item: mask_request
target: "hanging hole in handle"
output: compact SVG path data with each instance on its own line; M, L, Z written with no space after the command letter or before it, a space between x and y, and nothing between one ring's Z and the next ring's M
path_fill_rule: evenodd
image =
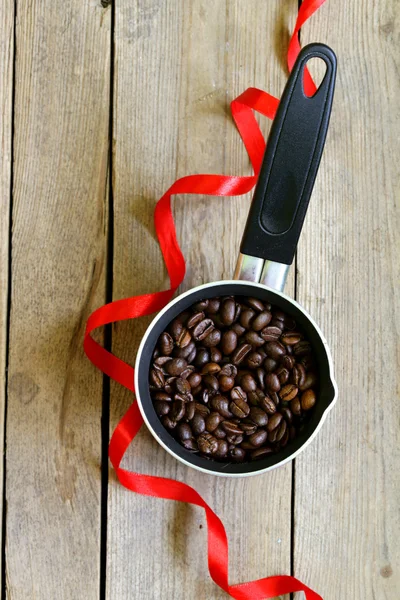
M309 89L309 85L307 85L306 75L306 71L304 69L303 78L303 87L305 95L310 98L314 96L317 92L324 80L327 72L327 67L326 62L322 58L316 57L312 57L307 61L306 66L307 69L312 78L313 82L315 83L316 89L313 93L308 93Z

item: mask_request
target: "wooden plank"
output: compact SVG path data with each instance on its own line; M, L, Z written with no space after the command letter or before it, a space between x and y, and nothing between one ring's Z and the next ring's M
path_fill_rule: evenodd
M15 153L12 254L12 302L10 336L7 438L7 478L6 571L7 597L24 600L38 598L95 599L99 598L101 461L101 411L102 379L84 356L82 345L84 325L89 312L104 302L108 193L107 188L110 58L110 9L102 8L101 3L57 0L50 3L38 3L22 0L18 2L15 118Z
M386 0L377 4L348 1L340 3L329 2L302 32L302 41L323 40L335 49L339 59L337 91L327 146L299 250L298 298L320 324L332 347L339 390L338 403L318 438L296 462L295 513L295 574L317 589L325 599L348 598L368 600L397 600L400 587L400 527L399 508L400 484L398 473L400 454L398 363L399 304L398 300L399 262L398 180L399 89L397 40L399 35L399 3Z
M209 2L175 0L169 3L147 2L145 9L125 0L116 6L115 33L114 194L114 298L166 288L167 282L154 232L152 218L155 201L177 176L198 172L249 173L249 164L235 127L227 114L230 100L251 84L280 94L287 76L280 62L287 38L283 25L296 9L292 2L266 3L261 0L218 2L210 9ZM175 598L226 598L209 578L206 559L206 526L203 512L198 509L129 494L111 478L109 490L107 583L107 598ZM220 515L226 525L231 549L230 573L232 582L290 571L290 533L291 465L262 477L234 482L200 474L182 466L160 448L146 431L142 431L124 461L124 466L136 471L176 478L194 486ZM217 200L185 197L173 200L179 238L188 262L187 276L183 288L187 289L202 282L231 277L248 208L248 198ZM114 328L113 349L120 356L133 364L137 346L149 320L144 319L138 323L119 324ZM131 394L113 385L111 397L111 428L115 426L132 400Z
M0 80L2 84L0 88L0 144L1 150L0 173L0 448L4 449L4 429L5 407L6 377L6 356L9 286L9 225L11 181L12 149L12 105L13 83L14 33L14 0L7 0L0 5ZM0 460L0 513L3 508L3 460ZM3 523L0 519L0 536L2 531ZM2 573L0 573L0 588L2 585Z

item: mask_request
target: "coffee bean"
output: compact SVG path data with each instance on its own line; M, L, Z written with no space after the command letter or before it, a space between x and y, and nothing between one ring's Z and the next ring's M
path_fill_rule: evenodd
M260 400L260 407L269 415L273 415L276 411L276 406L272 399L267 395L266 394L262 400Z
M270 432L276 429L280 424L283 418L281 413L277 412L270 416L267 426L267 431Z
M221 339L221 348L224 355L230 355L236 349L237 345L237 334L231 329L224 332Z
M288 407L283 407L280 411L286 421L289 425L292 424L293 420L293 414L291 411Z
M215 430L223 419L223 417L217 412L212 412L207 417L205 422L207 431L211 433Z
M250 419L258 426L263 427L267 425L268 421L268 417L265 411L262 409L258 407L251 407L249 415L249 419Z
M221 367L216 363L210 362L203 366L202 370L201 371L201 375L211 374L213 375L218 374L221 369Z
M266 327L267 327L271 320L272 316L270 312L268 311L262 311L254 318L251 325L253 330L257 332L262 330Z
M294 355L298 358L302 357L311 353L311 344L307 341L301 341L296 344L293 346Z
M197 312L196 312L188 319L187 324L187 328L190 329L194 328L197 325L205 318L205 315L203 311L199 311Z
M216 392L218 391L219 387L218 379L213 375L209 374L207 374L203 376L203 382L208 390L210 390Z
M243 432L242 431L236 423L232 420L224 420L221 425L224 430L225 430L227 434L232 434L239 435Z
M201 415L199 412L195 412L191 422L191 426L192 428L193 434L197 436L204 432L206 428L204 415Z
M183 328L180 334L176 340L175 342L178 348L184 348L188 346L192 340L191 336L189 332L186 328Z
M287 383L289 379L289 374L290 376L289 370L282 366L280 366L276 371L276 376L277 374L281 386Z
M160 370L156 369L152 369L150 372L150 383L154 386L159 389L163 388L165 384L165 379L163 374Z
M167 415L166 415L162 417L161 420L162 423L165 428L171 430L175 428L177 423L173 420Z
M176 319L183 325L184 327L187 321L190 317L191 316L191 312L188 310L184 310L186 311L181 312Z
M168 333L167 332L163 332L160 337L158 342L159 344L160 351L162 355L166 356L171 354L174 347L174 344L172 336Z
M165 392L157 391L155 392L153 392L152 396L153 400L158 400L170 402L172 401L172 399L171 395Z
M229 419L232 415L229 409L229 403L228 399L223 396L219 395L217 395L212 398L210 402L211 407L221 415L225 418Z
M225 439L227 436L226 432L223 430L221 426L219 426L214 430L213 435L218 439Z
M201 394L201 399L204 404L206 404L209 402L210 396L210 390L208 389L203 389L202 396Z
M278 428L277 427L277 432L275 440L276 442L280 442L285 434L287 430L287 424L285 420L282 420Z
M233 401L237 400L241 400L246 401L247 399L247 395L245 391L239 386L237 386L232 389L230 393L231 399Z
M165 382L164 391L169 395L171 395L173 392L174 383L176 379L176 377L168 377Z
M235 379L226 375L222 375L224 376L219 377L219 381L220 389L222 392L226 392L230 390L234 387L235 383Z
M259 352L255 351L251 351L247 357L246 362L249 368L256 368L260 366L262 362L262 356Z
M239 365L246 357L252 349L251 345L247 343L244 343L239 346L234 352L231 357L234 365Z
M218 363L222 360L222 354L218 348L216 347L211 347L210 350L210 358L211 362Z
M300 388L304 383L306 378L306 372L304 368L300 363L296 363L293 368L291 375L291 379L292 383Z
M175 386L177 391L181 394L183 394L190 393L191 389L191 387L188 381L180 377L175 380Z
M200 414L201 416L206 417L210 412L209 408L203 404L199 402L195 402L196 413Z
M165 368L168 374L172 376L179 376L184 370L187 366L187 362L185 359L181 358L174 358L165 365Z
M199 368L210 361L210 352L203 348L199 350L198 350L195 361L195 366L199 367Z
M195 388L201 384L202 378L200 374L196 372L192 372L188 377L187 380L192 389Z
M207 309L209 304L209 300L207 299L206 299L198 302L193 305L193 310L200 312L205 310Z
M257 425L253 422L244 422L246 421L250 421L250 419L246 419L239 424L240 429L247 435L250 435L256 432L257 429ZM250 417L251 415L251 409L250 411Z
M289 440L289 428L287 427L285 432L279 443L280 447L282 448L286 446Z
M300 383L299 384L299 388L301 391L305 391L311 388L311 387L315 387L317 383L317 378L316 374L312 371L309 371L305 376L304 381Z
M201 320L194 328L193 331L193 338L197 341L204 340L214 329L214 324L212 320L208 318Z
M243 462L245 459L246 455L245 451L241 448L236 446L229 451L229 455L231 459L235 462Z
M275 428L275 429L268 433L268 442L272 443L273 445L277 440L278 433L279 431L279 427Z
M275 341L279 340L280 337L282 333L281 329L275 326L270 325L262 329L260 334L261 336L266 342Z
M201 433L197 439L198 449L204 454L208 455L213 454L217 451L218 447L218 442L216 438L209 433Z
M282 400L286 402L293 400L296 396L298 392L298 388L293 384L287 384L279 391L279 395Z
M257 348L265 344L265 342L263 338L258 335L256 331L251 330L246 333L244 337L245 341L250 344L255 348Z
M315 367L314 360L313 356L310 354L311 355L306 355L300 358L299 362L303 365L306 371L312 370Z
M165 401L159 400L155 400L154 403L154 407L156 412L159 417L166 415L170 412L171 404L171 403Z
M186 449L192 452L197 452L198 450L198 445L196 441L192 438L189 439L180 441L185 448Z
M243 441L243 435L227 435L226 440L228 443L236 446L241 444Z
M185 405L185 418L187 421L191 421L193 419L195 412L195 402L193 401L187 401Z
M264 305L262 301L257 298L251 297L245 299L245 304L249 306L253 309L258 312L260 312L264 311Z
M239 322L240 324L245 330L250 329L252 320L255 316L256 313L251 309L247 309L241 311Z
M249 438L249 442L253 445L253 447L257 448L263 445L267 439L267 433L265 430L261 429L252 434Z
M231 329L236 333L238 337L242 335L246 330L239 322L233 324Z
M221 307L220 314L222 322L227 326L231 325L233 323L235 316L236 304L234 298L228 298L222 302Z
M175 400L172 405L172 408L169 415L171 419L177 422L183 419L185 415L186 408L185 406L185 402L182 400Z
M270 325L271 327L275 327L279 329L281 334L282 334L283 331L285 326L284 321L282 321L273 317L271 320Z
M297 397L293 399L290 404L290 408L292 412L295 416L299 416L301 413L301 404L299 398L297 398Z
M160 355L160 350L157 348L155 348L155 349L152 356L153 360L156 360Z
M188 345L183 348L175 347L172 355L177 358L183 358L187 360L189 362L188 360L192 353L196 351L196 347L194 341L192 340Z
M288 345L293 345L297 344L301 341L302 337L301 334L294 332L287 332L281 336L280 340L283 344Z
M240 385L245 392L249 392L254 391L257 389L257 385L256 381L252 375L250 374L246 374L240 378Z
M287 354L281 357L281 365L290 371L292 370L295 364L295 360L294 357ZM288 348L287 351L288 353Z
M212 315L217 313L220 307L220 302L219 298L213 298L209 300L209 303L206 309L206 313L209 315Z
M278 342L274 341L270 341L265 344L265 350L270 358L272 358L275 360L279 360L286 352L286 350L284 345Z
M266 372L266 373L270 373L274 371L277 367L278 366L278 362L275 360L271 358L268 357L264 360L263 365Z
M229 406L229 408L232 414L239 418L244 418L248 415L250 411L250 407L244 399L240 397L235 397L232 401Z
M181 321L177 318L171 322L171 323L169 327L170 334L174 341L178 340L184 328Z
M226 363L222 368L219 374L219 376L223 376L224 375L235 378L237 375L237 367L230 363Z
M228 452L228 444L225 440L221 439L219 440L218 441L218 445L217 449L214 454L217 458L224 458L227 456Z
M253 451L250 456L252 460L259 460L273 453L273 449L268 446L260 448L259 448Z
M182 379L186 379L195 371L195 367L192 365L188 365L186 369L183 371L182 372L180 376Z
M311 389L307 389L309 390L304 391L301 396L301 408L305 411L307 411L314 407L314 406L316 402L316 397L315 392Z
M179 437L182 441L185 440L192 438L192 431L190 426L186 423L179 423L177 427L177 433Z
M278 376L274 373L268 373L265 379L265 385L268 391L274 392L278 392L280 389L280 384Z
M216 346L220 343L221 339L221 331L217 329L213 329L203 340L203 345L208 348L211 347Z

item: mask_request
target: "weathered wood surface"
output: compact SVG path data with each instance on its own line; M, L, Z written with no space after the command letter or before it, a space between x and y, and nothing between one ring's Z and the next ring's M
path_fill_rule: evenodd
M297 576L312 583L325 599L352 598L359 600L394 600L400 596L400 540L400 481L398 476L400 455L399 404L399 234L399 70L399 3L386 1L375 4L349 1L342 3L328 2L312 22L302 30L302 42L323 39L337 51L339 63L338 78L334 109L324 157L299 248L297 297L321 325L332 347L339 390L338 403L316 441L295 462L295 520L294 569Z
M101 7L100 3L57 0L50 3L18 1L16 27L15 132L12 245L12 275L7 432L6 527L6 573L7 599L99 599L101 418L102 402L102 380L84 357L82 346L83 329L88 313L105 301L104 284L108 196L107 173L109 111L110 35L110 11Z
M116 12L115 35L114 142L114 298L166 288L167 282L158 246L155 240L152 217L155 202L176 177L195 172L250 173L249 162L229 114L229 101L251 84L280 94L286 80L286 73L281 61L287 40L283 24L294 18L296 9L292 2L266 3L260 0L214 3L211 11L209 2L175 0L169 3L149 2L142 9L128 1L121 2ZM112 476L109 487L107 593L108 599L171 598L223 599L227 595L217 589L209 577L206 558L206 529L204 512L199 509L132 495L118 485ZM226 525L230 546L230 574L233 582L280 572L290 572L291 494L291 464L266 476L240 481L230 481L200 474L179 464L156 444L144 430L132 447L123 464L133 470L177 478L195 487L218 513ZM250 198L222 199L184 196L173 201L179 239L188 262L185 289L201 283L232 276ZM119 325L114 329L113 350L126 360L133 361L138 343L148 321ZM111 428L115 426L132 399L129 393L115 386L111 395Z
M8 315L9 283L9 221L11 190L12 136L12 105L13 83L14 33L14 5L13 0L7 0L0 5L0 143L0 150L1 154L0 165L0 448L4 447L4 428L5 404L7 335ZM0 459L0 513L3 507L3 459ZM2 520L0 520L0 532L2 532L3 526ZM2 573L0 573L0 588L2 584Z

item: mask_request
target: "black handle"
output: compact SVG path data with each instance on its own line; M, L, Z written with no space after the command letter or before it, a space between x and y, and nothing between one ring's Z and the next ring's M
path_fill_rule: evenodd
M330 48L322 44L310 44L302 49L293 68L283 93L269 136L266 151L251 206L241 244L241 253L285 264L292 263L322 154L329 122L334 90L336 71L336 56ZM321 58L326 63L326 71L323 81L313 97L306 96L303 87L303 73L307 62L314 57Z

